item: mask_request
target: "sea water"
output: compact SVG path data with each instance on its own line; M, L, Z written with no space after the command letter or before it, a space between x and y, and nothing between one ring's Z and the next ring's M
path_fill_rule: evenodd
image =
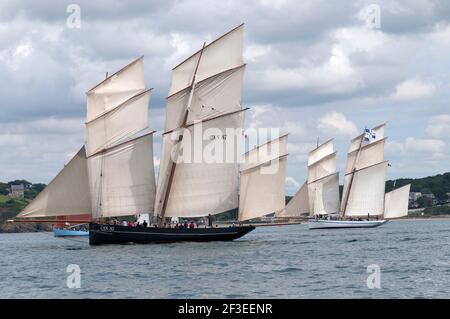
M121 245L89 246L87 237L69 239L55 238L49 233L0 234L0 298L425 298L450 297L450 220L405 220L389 222L379 228L365 229L309 230L306 225L261 227L242 238L233 242L189 243L142 245L137 244Z

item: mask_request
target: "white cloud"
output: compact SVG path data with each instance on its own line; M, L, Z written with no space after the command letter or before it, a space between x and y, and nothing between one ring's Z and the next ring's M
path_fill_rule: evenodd
M407 137L405 141L405 152L423 152L435 154L436 153L443 153L446 148L446 144L444 141L437 139L423 139L411 137Z
M450 139L450 114L442 114L440 115L434 116L429 119L426 129L427 134L432 137Z
M356 125L343 114L335 111L333 111L326 114L321 118L319 119L318 124L318 129L329 134L330 132L334 135L351 136L357 135L357 129Z
M391 97L395 100L403 101L420 99L432 96L436 92L436 88L434 84L429 82L425 82L421 80L417 79L410 79L398 84L394 93Z
M286 187L291 188L297 189L300 188L300 185L295 178L291 176L287 176L285 181Z

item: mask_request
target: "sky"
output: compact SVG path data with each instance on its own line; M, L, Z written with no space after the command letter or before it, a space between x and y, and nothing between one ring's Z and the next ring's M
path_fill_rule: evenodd
M238 0L224 1L182 0L129 1L123 0L78 1L46 0L34 1L0 0L0 181L19 179L48 183L86 141L84 127L86 107L85 92L105 77L106 72L114 72L139 56L145 55L145 75L147 86L153 88L150 106L150 126L159 133L163 132L165 98L169 89L171 68L199 49L204 41L210 41L241 23L245 23L244 59L247 63L242 105L250 108L246 116L246 127L278 127L282 133L289 132L288 161L286 184L287 194L293 194L306 179L306 156L319 139L335 138L338 166L342 172L350 140L367 127L372 127L387 121L386 159L391 161L387 178L421 177L450 171L450 2L445 0L334 1L324 0ZM71 3L80 7L80 25L74 24ZM154 163L158 164L161 139L156 133Z

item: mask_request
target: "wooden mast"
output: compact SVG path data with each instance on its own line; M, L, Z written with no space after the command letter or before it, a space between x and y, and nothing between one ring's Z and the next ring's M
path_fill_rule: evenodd
M352 168L351 173L352 174L351 177L348 190L346 195L345 198L345 203L342 215L344 217L345 215L351 190L355 172L356 170L356 164L359 158L361 151L363 143L364 137L364 131L361 137L357 155L355 157Z
M195 87L195 83L197 72L199 65L204 49L206 45L206 42L204 42L197 61L192 80L190 87L191 87L190 94L188 102L184 115L182 123L179 128L185 127L187 122L188 116L192 101L194 91ZM172 161L172 164L169 177L167 188L165 193L164 200L160 216L159 225L161 227L164 223L166 210L169 196L173 181L175 171L176 167L176 162ZM179 137L178 144L182 141L183 136L182 133Z

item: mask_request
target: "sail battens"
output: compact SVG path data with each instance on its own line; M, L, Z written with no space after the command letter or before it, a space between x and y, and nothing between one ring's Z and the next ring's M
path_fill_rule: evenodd
M49 184L37 196L33 201L27 205L17 217L20 218L33 218L42 217L65 216L82 215L91 214L91 202L89 192L88 172L86 155L84 146L77 153Z
M385 202L384 219L391 219L404 217L408 215L408 205L410 188L411 184L406 185L391 191L385 194Z

